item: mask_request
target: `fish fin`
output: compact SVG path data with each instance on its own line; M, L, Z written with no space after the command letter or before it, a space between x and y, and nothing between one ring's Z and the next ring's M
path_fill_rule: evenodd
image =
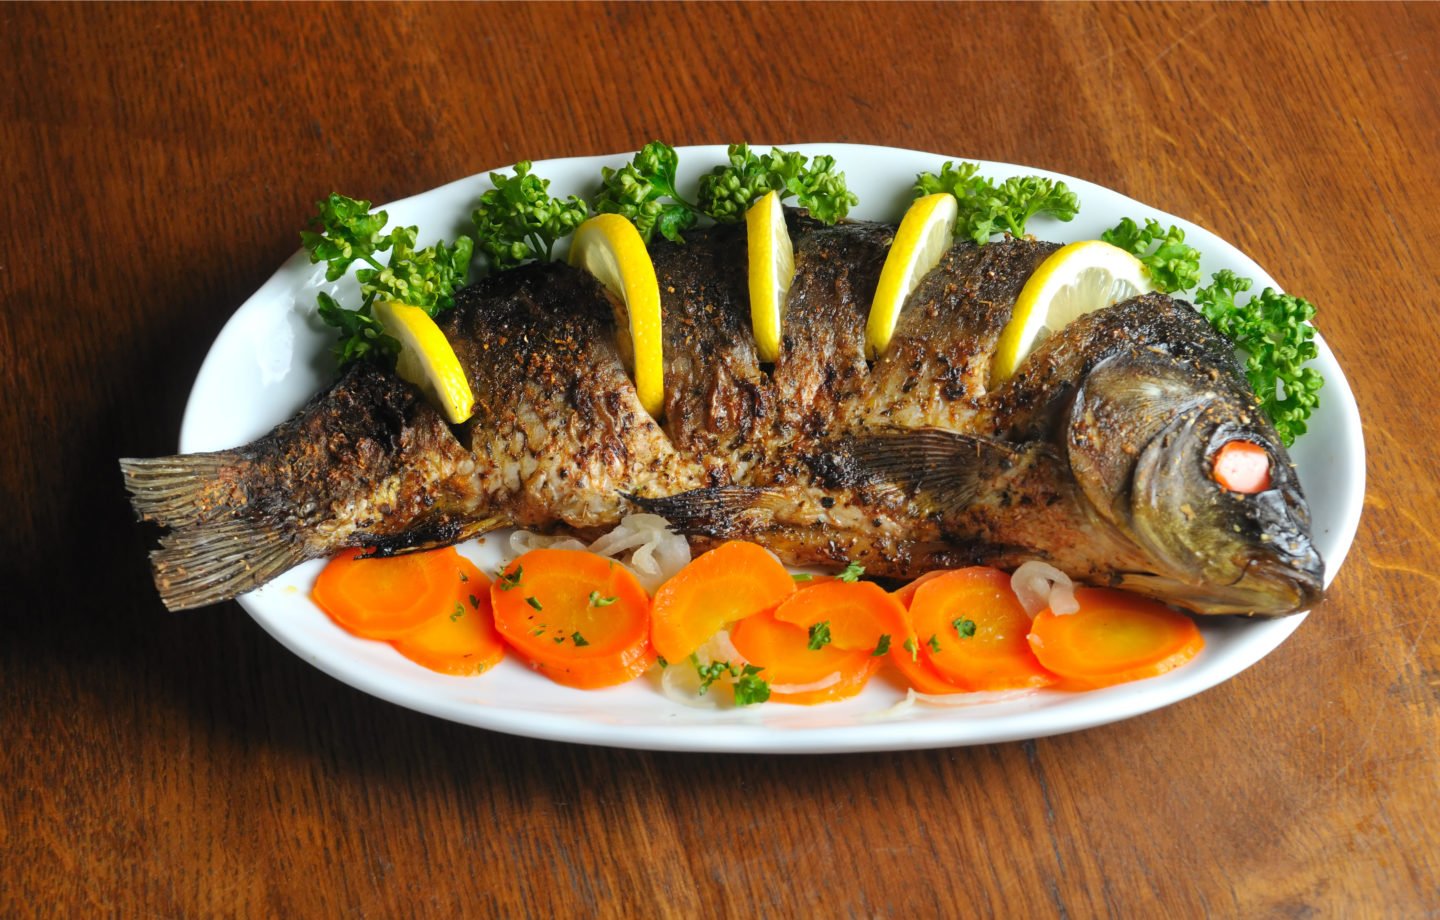
M477 520L468 521L444 517L419 523L416 527L397 534L367 540L366 547L373 550L373 555L383 557L447 547L513 524L510 518L502 516L490 516Z
M160 548L150 553L154 579L164 605L173 612L220 602L260 586L309 557L304 545L287 537L274 529L239 519L180 527L161 537Z
M1021 461L1023 452L999 441L935 428L896 430L850 438L842 444L841 451L851 462L853 470L867 485L899 489L925 513L951 511L970 505L986 485Z
M303 542L276 527L241 516L248 503L238 478L248 459L237 450L141 459L121 459L120 464L133 507L140 517L174 529L160 538L160 548L151 553L153 577L163 603L170 610L189 609L223 601L261 585L311 556Z
M754 530L757 516L764 516L766 503L773 495L769 489L739 486L724 486L698 489L658 498L647 498L622 492L626 498L646 511L664 517L675 531L682 534L724 537Z
M247 460L238 450L150 458L124 458L119 461L133 507L142 520L152 521L168 527L194 524L233 516L235 505L245 503L238 484L238 473Z

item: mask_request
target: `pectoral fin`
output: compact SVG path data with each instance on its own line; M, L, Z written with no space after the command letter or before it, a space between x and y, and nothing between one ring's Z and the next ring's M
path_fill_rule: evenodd
M1025 460L1025 452L995 440L938 429L895 430L849 438L841 444L840 452L852 462L846 465L859 474L861 481L872 487L891 487L899 490L924 514L943 514L964 509L983 496L1012 469Z

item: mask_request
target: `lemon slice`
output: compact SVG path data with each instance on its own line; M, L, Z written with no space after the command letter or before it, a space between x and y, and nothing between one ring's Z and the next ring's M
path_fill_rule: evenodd
M777 360L780 348L785 299L795 275L793 248L778 193L772 190L754 203L746 213L748 257L748 277L752 327L760 360L771 363Z
M951 245L958 209L956 199L950 193L937 193L920 198L910 206L899 225L879 278L866 329L867 357L874 359L883 354L891 339L903 304L922 278L935 266Z
M659 289L653 264L642 238L632 223L619 215L606 213L586 220L575 232L569 258L570 264L590 272L613 294L623 308L620 326L629 333L620 337L621 356L630 367L641 404L652 417L660 416L664 403L662 329Z
M990 383L992 387L1006 381L1041 340L1082 315L1092 312L1153 289L1144 265L1134 255L1098 239L1067 244L1046 258L1022 288L1009 322L1002 331L991 367Z
M453 349L433 319L422 308L393 302L380 301L375 304L374 313L387 334L398 340L401 346L396 369L401 378L421 388L436 404L451 423L458 424L468 419L473 413L474 397L465 374Z

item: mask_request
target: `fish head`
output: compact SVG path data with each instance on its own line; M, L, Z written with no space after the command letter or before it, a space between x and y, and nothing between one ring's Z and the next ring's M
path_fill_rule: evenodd
M1118 586L1199 612L1279 616L1304 610L1322 597L1324 566L1311 540L1309 509L1287 451L1240 374L1201 365L1157 348L1138 348L1112 356L1092 369L1081 383L1069 414L1066 447L1072 473L1089 503L1131 543L1142 565L1117 577ZM1221 484L1214 470L1220 449L1237 440L1262 448L1268 465L1268 481L1253 492L1234 491Z

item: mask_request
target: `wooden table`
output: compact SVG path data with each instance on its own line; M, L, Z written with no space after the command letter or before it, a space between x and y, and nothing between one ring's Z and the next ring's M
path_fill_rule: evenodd
M1288 6L197 6L8 4L0 10L0 165L8 185L0 251L0 377L3 381L4 630L0 645L0 915L303 916L1015 915L1020 916L1412 916L1440 911L1440 630L1433 629L1440 547L1436 286L1440 232L1440 6ZM1328 599L1289 641L1253 668L1195 699L1119 724L1046 740L934 752L798 757L650 754L526 740L453 725L381 702L326 677L273 642L235 605L172 616L157 603L143 556L155 533L132 522L114 459L171 452L188 386L226 317L292 252L315 199L332 188L387 201L515 160L630 150L657 135L677 144L754 140L870 142L1031 164L1091 179L1215 229L1321 308L1318 324L1350 375L1366 424L1370 484L1357 544Z

